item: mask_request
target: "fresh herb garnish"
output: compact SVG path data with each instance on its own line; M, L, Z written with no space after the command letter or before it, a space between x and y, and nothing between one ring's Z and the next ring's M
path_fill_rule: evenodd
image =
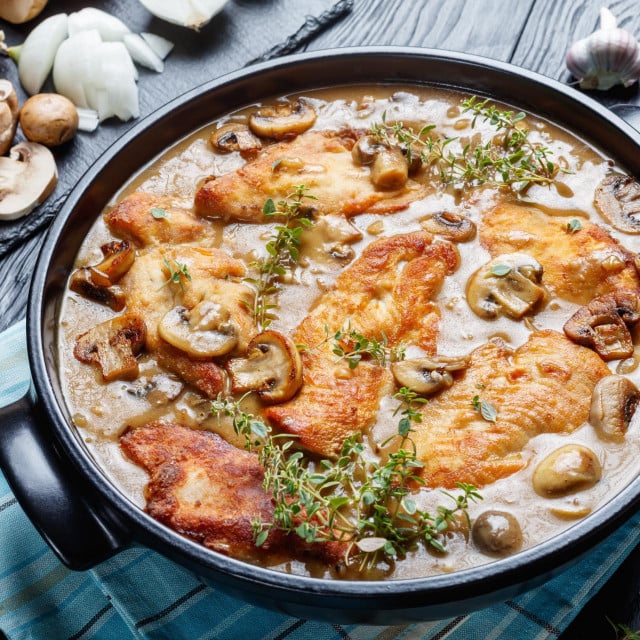
M153 207L149 210L151 214L154 219L162 219L167 218L167 212L165 209L158 207Z
M572 234L577 232L582 229L581 221L577 219L573 219L567 223L565 228L566 232Z
M183 280L191 281L192 278L187 265L176 260L169 261L165 257L163 261L170 274L168 279L163 285L167 285L171 283L178 284L184 290Z
M381 366L386 366L389 360L396 361L403 358L398 348L389 349L386 335L382 332L380 340L366 337L355 329L351 329L350 323L347 323L344 328L335 332L330 336L328 327L324 327L328 337L333 340L332 351L338 358L346 360L350 369L355 369L363 358L369 358L374 360Z
M437 506L437 515L433 516L418 508L411 491L424 482L418 472L422 464L416 457L415 447L410 437L412 424L422 419L414 404L425 401L407 389L401 389L395 396L401 403L398 409L401 415L398 429L399 447L389 454L385 463L367 459L358 433L344 440L340 454L335 461L324 460L311 465L300 451L292 451L294 440L281 435L273 435L270 427L258 418L243 411L240 406L241 402L219 397L211 404L213 415L230 417L237 433L245 437L245 448L256 451L264 471L264 488L273 495L274 517L272 522L253 521L255 545L264 544L271 530L276 529L296 534L308 542L342 541L348 543L347 557L358 561L361 569L371 566L381 558L388 560L404 555L419 541L445 553L442 537L461 513L468 519L468 504L482 499L476 488L470 484L458 483L459 495L442 492L454 502L453 507Z
M277 283L298 262L302 231L314 224L311 220L303 216L303 200L308 199L315 199L315 197L307 193L308 189L303 185L298 185L285 199L276 203L271 199L267 199L263 206L263 213L267 218L274 217L284 218L283 224L276 225L274 230L265 246L268 257L251 265L258 271L257 277L245 279L257 289L252 310L258 326L263 329L267 328L272 320L269 314L277 305L275 301L278 289Z
M498 264L491 267L489 274L495 276L499 277L503 277L509 274L512 270L512 266L502 264Z
M495 423L497 421L498 411L496 407L491 403L487 401L481 400L477 394L473 398L471 403L474 409L480 413L483 418L487 421Z

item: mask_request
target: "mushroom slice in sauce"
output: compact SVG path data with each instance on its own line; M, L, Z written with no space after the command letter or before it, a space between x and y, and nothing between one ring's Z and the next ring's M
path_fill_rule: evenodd
M83 363L94 364L100 369L104 381L109 382L116 379L135 379L138 375L139 370L136 355L140 353L145 343L146 331L146 326L143 319L135 314L126 314L111 319L98 325L77 337L73 355Z
M76 293L107 306L115 311L121 311L126 305L125 295L118 287L112 286L129 270L135 259L135 251L132 245L126 241L113 241L100 246L105 260L91 267L83 267L76 270L70 278L69 288Z
M529 255L517 253L498 256L473 274L467 284L466 294L468 303L474 312L481 317L492 320L502 314L515 319L519 319L534 309L545 297L545 291L541 284L543 270L541 265Z
M599 380L593 391L590 409L589 421L602 439L622 442L624 438L632 418L640 401L640 392L633 382L624 376L616 375L610 375Z
M409 161L407 151L398 145L380 141L375 135L364 135L357 140L352 149L352 157L355 164L363 166L371 166L370 180L376 189L385 190L396 190L401 188L406 184L410 172L416 172L416 162L421 163L419 155L412 154L412 162Z
M296 136L312 127L316 120L317 116L315 109L305 100L299 99L292 102L278 103L272 106L264 106L249 116L249 127L253 133L260 137L278 140Z
M229 353L236 347L239 337L238 329L231 320L230 313L222 304L209 300L204 300L190 310L183 306L176 306L164 315L158 326L159 335L168 343L195 358L205 358L219 356Z
M631 234L640 234L640 184L630 176L612 175L603 179L595 190L594 205L601 215L616 229Z
M251 159L262 149L262 144L259 138L255 136L246 124L238 122L232 122L226 124L215 130L208 140L215 150L224 153L228 153L238 151L242 157Z
M302 363L295 343L288 337L276 331L267 330L254 337L248 345L246 357L231 359L227 364L227 369L231 377L233 392L239 392L256 391L261 400L270 403L277 403L286 401L293 397L302 384Z
M538 495L548 498L560 497L583 490L591 488L602 478L602 467L595 453L590 449L582 445L570 444L557 449L544 458L537 466L533 475L533 488Z
M398 384L422 395L430 395L450 386L454 383L451 372L468 368L468 358L450 358L434 356L406 359L392 364L391 369L395 379Z
M477 230L475 223L465 216L460 214L446 211L440 211L425 217L420 220L421 227L427 231L434 234L439 235L452 242L466 242L472 240L476 235Z
M591 347L606 361L630 357L634 350L632 338L628 326L637 323L640 318L640 298L636 292L628 290L619 290L593 299L589 304L580 308L564 325L564 332L570 339L579 344Z
M522 531L519 522L512 513L496 510L488 510L479 515L474 522L472 529L472 538L475 545L485 554L496 557L502 557L513 554L521 548L523 541Z

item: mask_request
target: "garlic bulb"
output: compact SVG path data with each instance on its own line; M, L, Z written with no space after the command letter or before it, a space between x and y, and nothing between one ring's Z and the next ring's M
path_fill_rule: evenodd
M228 0L184 0L177 2L174 0L139 0L142 5L151 13L162 20L185 27L198 30L205 25L218 13L223 9Z
M569 50L566 57L567 68L579 81L579 86L584 89L592 89L607 90L617 84L628 87L640 78L640 45L634 36L627 31L617 27L617 20L607 8L603 7L600 12L600 28L589 36L574 43Z

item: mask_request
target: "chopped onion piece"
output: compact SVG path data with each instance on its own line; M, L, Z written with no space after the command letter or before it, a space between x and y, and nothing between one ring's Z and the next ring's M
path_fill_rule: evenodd
M69 15L69 35L74 35L79 32L96 29L99 33L103 41L122 41L125 35L132 31L118 18L99 9L91 7L87 7Z
M18 64L18 70L20 81L24 89L30 96L39 92L51 70L60 44L68 37L68 14L60 13L45 19L31 31L21 46Z
M147 43L158 57L163 61L174 47L174 43L163 37L152 33L142 32L140 35Z
M131 33L124 36L124 43L133 61L141 65L160 73L164 70L164 63L147 43L140 35Z
M178 2L174 0L140 0L141 4L151 13L157 17L168 22L197 30L208 23L214 16L222 10L228 0L185 0Z
M79 120L78 130L86 132L94 132L100 123L97 111L86 108L77 108Z

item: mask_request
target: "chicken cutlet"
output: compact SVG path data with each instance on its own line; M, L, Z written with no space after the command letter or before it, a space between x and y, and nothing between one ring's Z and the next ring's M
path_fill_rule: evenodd
M224 388L224 374L205 346L217 339L230 339L225 354L242 354L257 330L250 312L253 291L239 280L245 273L245 265L220 249L183 246L151 247L142 251L120 283L126 297L128 311L144 318L147 327L145 347L160 364L200 390L208 397L214 397ZM196 313L203 310L196 323Z
M104 214L104 222L115 236L132 242L139 247L172 243L181 243L197 241L201 246L211 244L215 239L215 230L210 226L205 224L189 211L172 205L170 199L143 192L134 192L122 200L114 207Z
M432 243L432 236L424 231L383 238L370 244L356 261L337 278L335 288L323 295L295 332L294 341L307 347L301 354L303 365L303 385L298 395L289 402L266 408L265 413L270 422L279 429L295 435L301 446L322 455L331 457L337 455L345 439L356 432L365 432L375 419L381 397L391 390L391 373L374 360L363 358L355 368L350 368L346 360L337 358L331 336L346 327L343 345L346 352L350 350L349 331L355 331L369 339L386 340L389 347L405 344L418 345L428 353L435 353L440 312L433 300L447 275L451 274L458 266L458 253L452 245L440 242Z
M151 423L126 432L120 439L121 448L128 458L148 472L149 480L145 488L146 510L151 516L178 532L218 552L240 559L264 559L265 554L298 552L305 556L315 556L334 564L341 563L348 545L342 542L306 543L296 535L289 536L280 530L272 530L261 548L255 547L252 522L258 519L266 524L272 522L274 513L273 497L263 488L264 472L260 464L257 454L233 447L215 433L192 429L175 423Z
M551 216L538 209L506 204L497 206L483 217L480 229L480 240L493 257L516 252L526 253L536 259L544 269L542 282L551 294L578 304L586 304L593 298L617 289L640 290L640 279L634 264L634 256L600 226L580 219L580 230L571 232L573 217Z
M311 207L314 215L334 214L350 217L366 212L384 214L404 209L412 202L425 196L427 187L410 178L402 188L388 190L376 189L370 179L370 168L356 165L353 160L351 151L358 135L352 130L338 131L309 131L298 136L294 140L271 145L257 158L232 173L208 179L198 190L195 197L195 211L198 215L215 217L227 220L261 223L266 220L263 210L264 202L270 198L275 201L284 200L303 183L315 200L304 201L305 207Z
M514 351L501 340L492 341L472 351L469 367L453 385L421 407L422 422L414 425L412 437L417 449L417 458L424 464L421 473L427 486L453 488L458 481L481 487L508 476L524 467L528 463L521 451L531 438L542 433L571 433L588 420L592 392L597 381L611 372L602 359L590 349L575 344L557 331L543 330L531 335L528 341ZM482 418L482 403L490 403L498 413L494 421Z

